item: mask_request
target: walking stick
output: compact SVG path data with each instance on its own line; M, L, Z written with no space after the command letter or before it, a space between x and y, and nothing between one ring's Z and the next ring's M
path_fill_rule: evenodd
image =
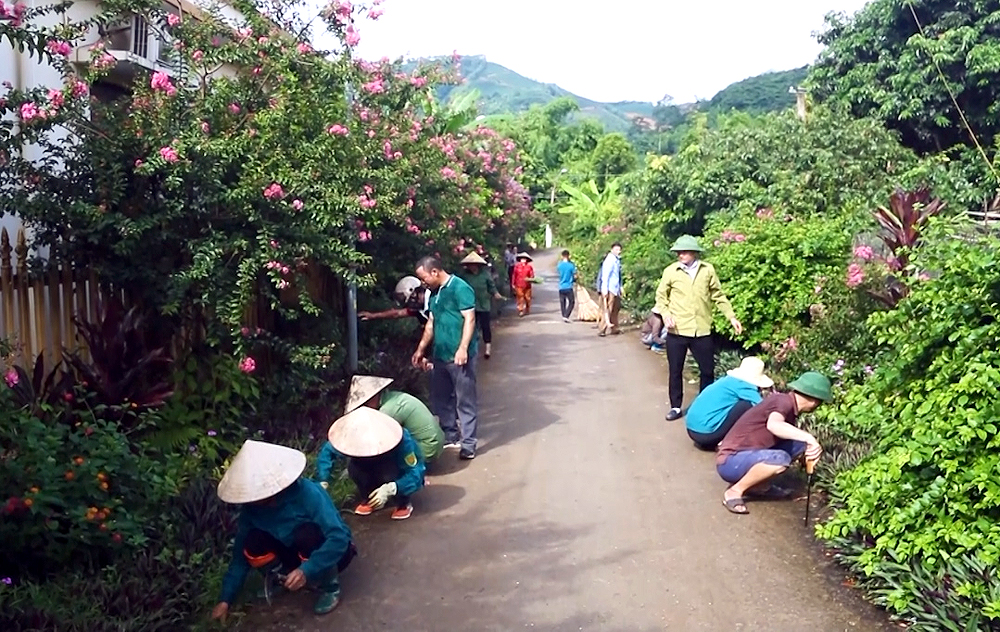
M807 475L807 491L804 524L807 528L809 523L809 516L811 500L811 490L813 479L813 475L815 467L816 461L805 458L805 467Z

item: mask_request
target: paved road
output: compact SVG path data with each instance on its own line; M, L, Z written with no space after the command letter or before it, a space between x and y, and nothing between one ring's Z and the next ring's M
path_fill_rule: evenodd
M408 521L394 524L384 512L365 519L348 517L363 553L343 576L343 601L338 610L322 619L311 615L309 598L296 595L253 613L249 628L260 630L445 631L469 632L521 630L639 632L666 630L827 632L890 629L883 616L838 582L838 575L809 541L801 522L802 502L751 504L751 516L732 516L720 505L724 485L714 472L713 455L694 450L680 423L665 423L666 375L664 360L640 346L634 334L600 339L589 324L561 322L552 272L537 289L535 313L521 321L507 315L498 329L493 360L480 363L480 455L473 463L459 463L450 452L432 475L431 484L414 499L415 515ZM548 255L536 261L536 271L549 272L555 261Z

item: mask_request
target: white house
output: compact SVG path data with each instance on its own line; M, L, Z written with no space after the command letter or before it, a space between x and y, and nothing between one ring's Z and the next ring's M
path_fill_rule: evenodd
M83 65L89 63L91 46L99 41L106 41L105 51L119 61L107 78L90 87L95 98L110 97L126 92L137 73L159 71L174 75L178 69L175 61L169 53L173 49L165 25L150 25L142 16L131 16L100 30L92 29L77 45L70 56L71 63ZM61 86L62 78L58 70L47 62L41 62L28 51L18 52L4 39L0 44L0 82L9 82L17 89ZM213 10L218 12L226 22L235 27L241 25L244 20L240 12L226 3L209 0L162 0L164 14L170 13L198 18ZM57 21L74 22L90 18L98 13L98 2L94 0L75 0L64 14L48 14L41 19L42 25L55 26ZM0 217L0 228L6 228L14 236L21 224L15 216ZM30 8L56 4L56 0L22 0ZM26 157L33 157L38 148L26 147L24 151ZM219 74L235 74L235 68L218 69Z

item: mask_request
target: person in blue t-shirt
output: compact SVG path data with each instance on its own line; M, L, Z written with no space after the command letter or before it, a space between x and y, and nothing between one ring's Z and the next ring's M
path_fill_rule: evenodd
M760 390L773 387L773 380L764 374L764 362L755 357L746 357L738 368L728 371L728 375L705 388L696 398L687 413L686 420L687 432L697 447L706 450L714 450L741 416L751 408L762 401Z
M557 271L559 278L559 284L558 288L559 292L561 311L564 322L570 322L570 317L575 307L575 303L574 284L577 279L577 267L575 263L571 261L569 250L563 250L561 254L562 259L557 266Z

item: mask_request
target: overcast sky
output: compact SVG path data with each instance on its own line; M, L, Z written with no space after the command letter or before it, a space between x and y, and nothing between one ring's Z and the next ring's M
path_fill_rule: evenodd
M812 62L820 49L812 35L823 26L823 16L830 11L854 12L865 4L865 0L601 0L501 0L384 0L384 15L376 22L361 19L357 25L361 38L357 53L366 58L447 55L456 50L463 55L481 55L530 78L556 84L583 97L603 101L637 100L656 101L668 93L679 103L710 97L732 82L771 70L785 70Z

